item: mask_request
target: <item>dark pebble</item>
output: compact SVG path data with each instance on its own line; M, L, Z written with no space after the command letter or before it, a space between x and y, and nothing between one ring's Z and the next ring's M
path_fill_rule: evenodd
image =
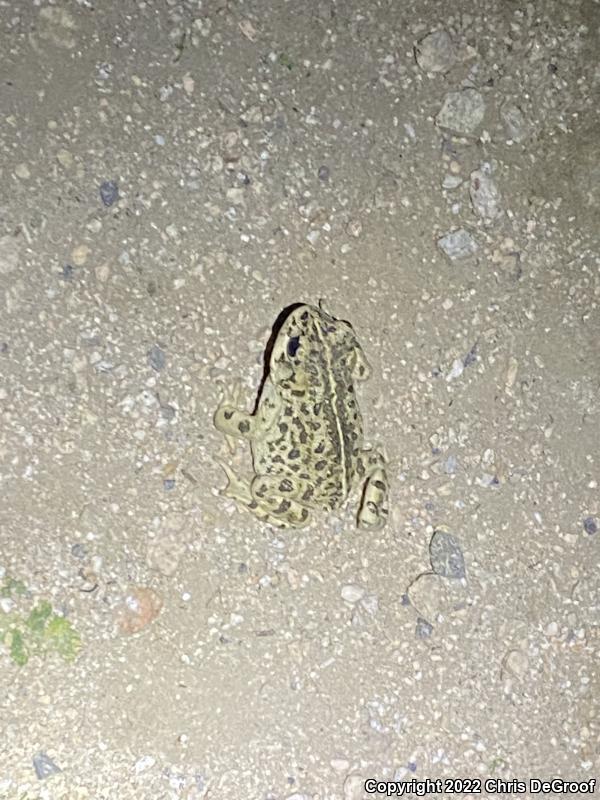
M425 639L430 637L433 631L433 626L429 622L422 618L418 618L416 625L415 632L417 637Z
M598 532L598 525L596 519L591 516L584 519L583 524L584 529L587 534L592 535Z
M158 345L154 345L148 352L148 363L153 369L157 371L161 371L165 367L166 361L166 357L164 352Z
M51 775L62 771L52 760L49 756L42 752L40 752L34 756L32 760L38 780L43 780L47 778Z
M83 559L86 555L86 546L82 543L78 542L71 546L71 552L72 556L78 559Z
M464 559L458 540L449 533L442 531L436 531L432 537L429 545L431 566L434 572L443 577L457 579L462 579L466 575Z
M172 406L167 404L160 407L160 411L162 418L168 421L170 421L174 419L176 415L176 409Z
M320 180L325 182L329 180L330 174L330 170L328 166L323 165L318 168L318 177Z
M471 349L466 355L463 360L463 365L465 368L469 366L477 361L477 352L476 354L477 346L476 342Z
M175 479L169 478L171 479L165 479L163 482L163 486L165 490L166 491L170 491L174 489L176 484L176 483Z
M103 203L106 207L113 205L119 198L119 191L117 183L115 181L109 180L102 183L99 188L100 195Z

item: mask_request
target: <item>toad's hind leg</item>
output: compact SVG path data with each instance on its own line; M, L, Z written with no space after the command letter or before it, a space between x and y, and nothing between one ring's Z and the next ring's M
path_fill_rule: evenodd
M385 468L385 461L381 453L375 450L364 450L359 454L358 473L365 477L361 501L357 517L358 527L363 529L378 530L386 524L388 513L387 499L388 495L388 483Z
M260 489L268 484L264 483L265 476L256 476L252 482L238 477L227 464L219 459L215 459L225 472L228 480L227 486L219 492L222 496L229 497L248 510L259 519L277 527L301 527L307 523L309 514L304 515L305 509L293 500L287 505L282 502L283 498L279 498L278 502L268 501L253 494L253 489ZM261 483L257 482L260 477ZM282 482L278 478L278 483Z
M308 502L312 494L307 484L296 477L292 479L285 476L270 474L260 474L255 476L251 486L252 495L262 512L277 520L276 524L282 527L290 527L301 528L308 524L310 516L310 508Z

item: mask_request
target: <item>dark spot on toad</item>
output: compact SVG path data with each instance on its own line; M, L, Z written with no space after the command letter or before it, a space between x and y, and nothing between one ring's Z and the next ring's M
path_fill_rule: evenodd
M300 336L294 336L288 340L287 347L287 353L290 358L293 358L296 354L299 348L300 342Z

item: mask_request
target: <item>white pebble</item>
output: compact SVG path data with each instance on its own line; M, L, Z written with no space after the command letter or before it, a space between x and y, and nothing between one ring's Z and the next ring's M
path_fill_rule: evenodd
M346 602L354 604L360 601L365 594L365 589L359 585L353 584L348 584L343 586L341 592L342 599Z

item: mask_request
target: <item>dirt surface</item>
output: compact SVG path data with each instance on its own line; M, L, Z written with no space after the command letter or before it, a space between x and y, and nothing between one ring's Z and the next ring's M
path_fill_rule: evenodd
M0 798L187 798L279 800L355 800L369 796L363 782L474 778L462 796L533 796L529 778L600 779L600 400L600 69L600 5L596 2L289 2L1 1L0 6L0 380L2 483L0 543ZM241 377L249 410L255 401L271 326L285 305L322 300L334 315L351 321L374 369L360 396L368 442L385 446L391 490L390 522L376 535L355 530L356 495L336 514L319 513L303 531L276 531L217 494L225 478L212 459L226 451L211 419L225 386ZM248 450L240 446L234 463L250 471ZM521 780L524 787L488 783Z

